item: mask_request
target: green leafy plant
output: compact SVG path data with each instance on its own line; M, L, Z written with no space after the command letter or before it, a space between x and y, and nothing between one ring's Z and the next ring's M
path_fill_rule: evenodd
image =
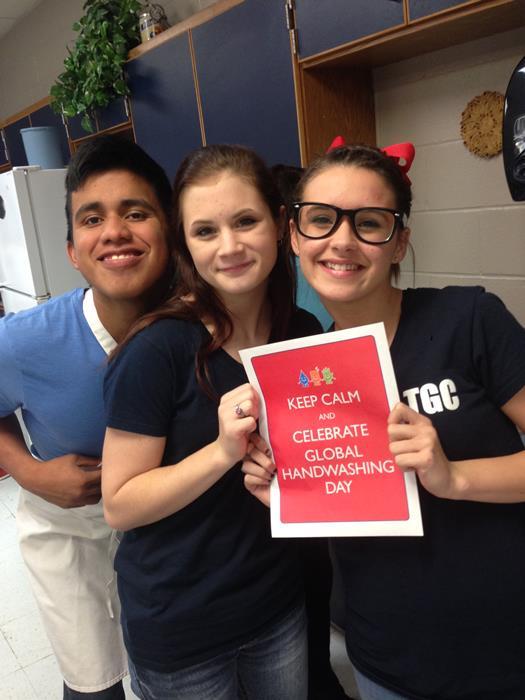
M51 105L55 112L71 117L82 115L81 125L86 131L93 132L93 118L96 109L105 107L116 97L126 95L130 92L125 80L124 65L129 50L140 42L139 23L139 13L142 7L140 0L86 0L83 6L85 14L73 26L73 30L79 33L73 49L67 48L68 54L64 62L65 71L60 74L50 90Z

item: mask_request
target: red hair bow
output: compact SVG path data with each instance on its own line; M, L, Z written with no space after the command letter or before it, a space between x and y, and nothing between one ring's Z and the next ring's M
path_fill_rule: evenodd
M386 155L395 160L402 173L403 178L411 186L411 182L407 174L413 162L415 154L415 148L413 144L405 141L404 143L396 144L381 149Z
M330 151L340 147L346 145L345 138L339 135L333 139L333 140L328 148L327 147L326 153L330 152Z
M402 172L403 178L410 186L411 182L407 174L413 162L415 154L415 148L413 144L408 142L396 144L380 149L381 151L394 160ZM334 139L326 151L327 153L335 149L346 145L344 138L338 134Z

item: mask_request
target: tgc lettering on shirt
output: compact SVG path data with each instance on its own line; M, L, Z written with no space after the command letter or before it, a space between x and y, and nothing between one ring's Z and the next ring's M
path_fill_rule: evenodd
M420 387L411 388L403 391L403 396L411 409L421 413L420 408L425 413L430 415L448 410L453 411L458 409L460 402L457 392L455 383L450 379L443 379L438 385L431 383L426 383Z

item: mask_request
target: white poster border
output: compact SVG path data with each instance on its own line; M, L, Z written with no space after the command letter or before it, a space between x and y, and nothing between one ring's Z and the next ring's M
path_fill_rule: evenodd
M271 528L273 537L325 537L360 536L422 536L423 531L416 477L415 472L404 472L404 479L409 515L406 520L400 521L319 522L315 523L282 523L280 516L280 492L277 478L273 478L270 491L271 505ZM252 358L298 349L368 336L374 337L389 407L392 408L399 400L397 385L383 322L269 344L241 350L240 355L250 383L258 392L260 399L259 432L266 442L271 445L268 430L267 410L259 382L252 363Z

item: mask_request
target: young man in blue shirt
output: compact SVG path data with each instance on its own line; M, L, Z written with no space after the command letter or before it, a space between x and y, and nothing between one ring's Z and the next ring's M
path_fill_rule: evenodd
M72 291L29 310L6 316L0 323L0 464L21 486L18 520L20 544L40 611L64 679L64 700L123 700L122 679L128 670L119 621L119 605L113 578L114 534L104 521L100 490L102 445L105 428L102 388L107 356L125 336L133 322L168 293L173 273L170 263L169 218L171 187L163 170L137 144L109 135L83 145L73 156L66 175L67 252L72 264L81 272L91 287ZM19 408L31 439L31 449L27 449L14 412Z

